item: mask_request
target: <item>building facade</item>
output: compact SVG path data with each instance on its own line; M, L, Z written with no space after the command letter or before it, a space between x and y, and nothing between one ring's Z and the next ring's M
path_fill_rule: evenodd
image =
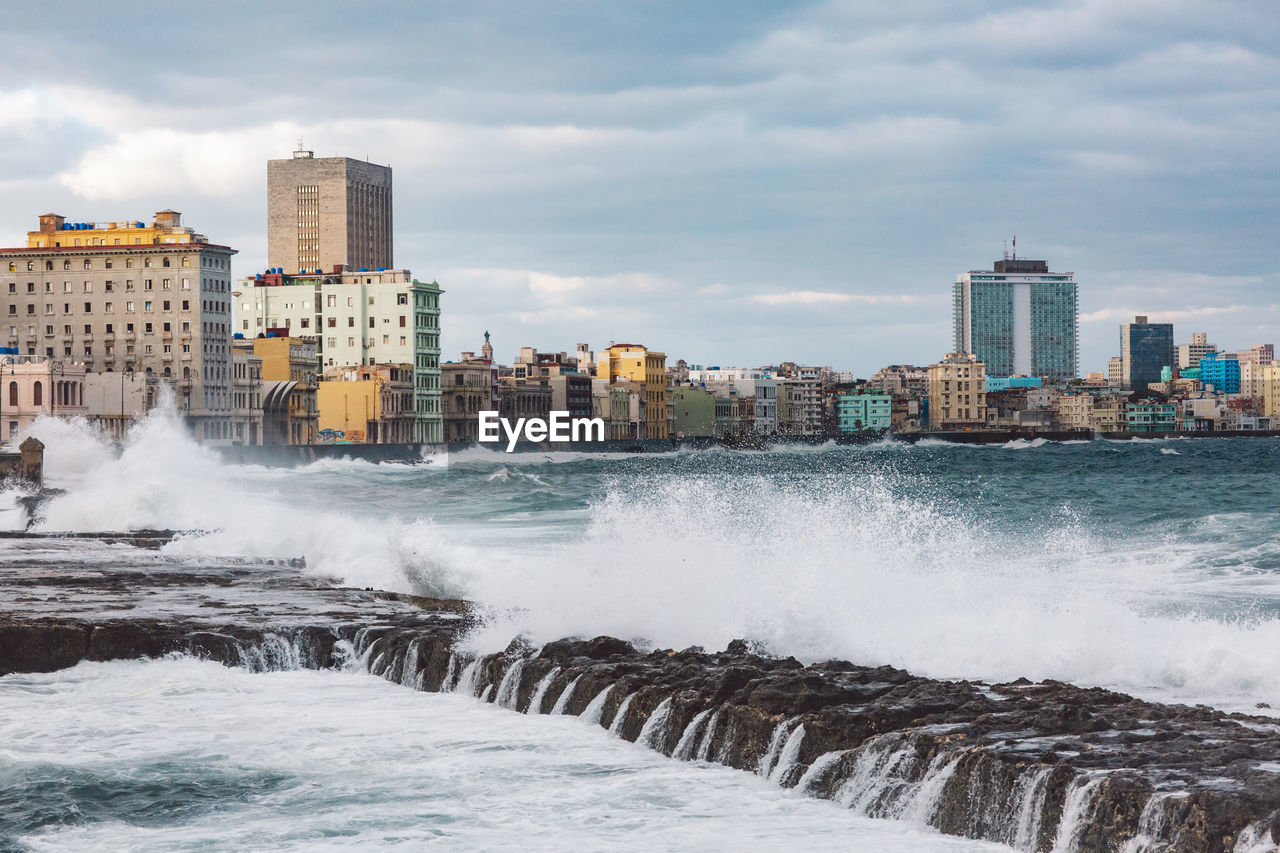
M892 425L892 397L888 395L844 393L838 397L838 427L841 433L854 433L868 431L887 431Z
M468 352L460 362L447 362L442 367L442 377L443 387L441 397L443 416L443 440L447 442L477 442L479 433L478 422L480 411L498 411L497 382L497 373L492 361L486 358L466 358Z
M0 363L0 443L8 443L41 415L69 417L89 415L84 390L85 364L55 361L43 356L6 356Z
M1078 295L1073 273L1050 273L1046 261L1015 259L996 261L992 271L972 271L959 275L953 288L954 347L958 353L972 353L986 365L987 374L993 376L1021 375L1043 377L1053 381L1064 381L1077 375L1078 347Z
M1202 386L1218 393L1237 394L1241 391L1241 366L1234 353L1230 354L1222 354L1211 352L1202 357L1199 363L1199 380Z
M1163 367L1174 364L1173 325L1166 323L1149 323L1146 315L1137 315L1132 323L1121 325L1121 382L1124 389L1145 390L1149 384L1160 381Z
M403 444L413 442L414 414L413 366L409 364L382 364L359 367L334 367L326 370L317 390L319 441L324 443Z
M929 367L928 396L930 428L936 430L955 430L980 428L986 420L985 365L976 356L966 353L948 353L942 361Z
M231 441L232 378L231 351L232 304L230 266L235 249L214 244L181 223L181 213L160 210L150 225L137 221L96 223L70 222L56 213L39 216L39 229L28 233L27 247L0 250L0 292L6 294L3 341L23 354L83 364L87 373L134 371L152 383L165 383L173 392L177 407L198 441Z
M1192 341L1188 344L1180 344L1175 347L1176 366L1181 369L1198 367L1201 359L1209 353L1214 353L1218 351L1217 345L1207 342L1207 332L1192 333Z
M637 382L643 386L643 405L641 434L637 437L656 439L669 437L669 430L666 369L666 353L650 351L642 345L626 344L614 344L601 354L597 367L597 377L608 381L612 384L622 381Z
M344 269L327 274L292 275L284 272L268 272L241 280L235 293L237 333L249 339L270 329L285 329L289 334L315 336L320 369L332 367L356 367L382 363L414 365L415 417L414 441L433 443L444 441L440 397L440 287L436 282L426 283L414 279L408 270L356 271Z
M391 168L346 157L315 158L312 151L298 149L290 159L269 160L267 166L268 204L268 266L290 272L329 270L345 265L355 270L375 270L393 267L392 220L392 177Z
M236 347L251 351L261 362L263 429L263 445L297 445L312 444L318 441L317 367L315 339L310 337L274 336L256 338L251 341L236 341Z

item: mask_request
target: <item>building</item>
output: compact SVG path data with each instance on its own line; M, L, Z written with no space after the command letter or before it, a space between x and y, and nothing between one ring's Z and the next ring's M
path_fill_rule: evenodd
M887 431L892 425L892 396L872 393L864 394L845 393L838 397L838 427L841 433L852 433L868 431Z
M479 434L479 413L483 411L498 411L498 372L492 360L492 350L486 333L485 354L477 359L472 352L464 353L460 362L447 362L442 367L442 392L441 396L444 442L477 442Z
M1149 401L1143 401L1129 404L1126 410L1127 430L1134 433L1153 433L1174 432L1177 427L1177 405L1172 403L1157 403Z
M1252 346L1249 350L1240 351L1236 354L1237 360L1242 366L1246 364L1260 365L1270 365L1275 359L1274 344L1261 344Z
M1193 333L1191 343L1177 345L1175 349L1176 353L1176 366L1181 369L1198 367L1201 359L1207 354L1218 352L1217 345L1207 342L1207 332Z
M558 375L549 377L540 381L551 389L551 410L568 412L571 418L592 418L592 378L584 373L565 372Z
M432 443L444 440L441 414L439 328L441 290L437 284L417 281L408 270L354 271L342 267L333 272L295 275L273 270L241 280L235 293L237 333L249 339L269 329L283 329L294 335L315 336L319 368L365 366L375 364L413 364L415 373L415 441Z
M701 387L685 385L680 385L672 388L670 392L673 406L673 433L679 437L709 437L716 434L717 418L717 396Z
M1239 394L1241 385L1241 367L1234 353L1230 354L1221 354L1211 351L1201 358L1199 365L1199 380L1206 389L1211 389L1218 393Z
M84 393L85 364L55 361L44 356L20 355L16 356L9 354L0 363L0 438L0 443L9 442L41 415L68 417L89 415Z
M793 435L819 435L823 433L823 398L821 381L816 375L776 380L777 432Z
M393 267L392 220L392 175L391 168L345 157L319 158L299 147L290 159L269 160L267 166L268 236L268 266L290 272L328 270L348 265L352 270L379 270Z
M1094 416L1094 396L1090 394L1066 394L1059 397L1057 401L1057 422L1063 429L1074 430L1095 429Z
M1078 312L1077 287L1073 273L1051 273L1045 261L1018 259L996 260L992 272L975 270L959 275L953 288L953 308L955 349L957 353L973 353L986 367L987 373L994 376L1018 375L1044 377L1052 381L1064 381L1077 376L1078 344Z
M311 337L294 337L283 334L277 335L271 330L273 336L236 341L236 347L251 352L261 360L263 445L297 445L312 444L318 441L317 367L315 339Z
M88 419L118 444L123 441L130 426L146 415L154 398L154 388L149 388L145 377L135 372L122 371L107 373L86 373L84 377L84 399ZM233 425L232 435L234 441L235 431ZM232 414L233 424L235 410Z
M1121 324L1121 384L1124 389L1145 390L1150 383L1160 381L1163 366L1174 364L1173 325L1166 323L1150 323L1145 315L1137 315L1132 323Z
M403 444L412 442L415 417L414 403L413 366L407 363L349 367L327 368L317 389L319 440L323 443Z
M1263 368L1262 382L1263 398L1263 413L1274 421L1280 418L1280 365L1272 365Z
M254 446L262 444L263 397L262 358L246 347L233 345L232 360L233 407L230 416L233 441L238 444Z
M868 381L871 386L883 389L887 394L921 398L927 394L928 376L927 368L910 365L892 365L876 371Z
M1043 382L1040 377L1014 376L1001 377L987 376L985 382L985 391L990 392L1002 391L1014 388L1042 388Z
M597 364L597 377L614 384L623 380L643 384L643 411L639 413L643 426L638 437L654 439L669 437L668 409L665 353L650 351L641 345L629 344L612 344L602 355Z
M942 361L929 367L928 385L929 419L930 428L936 430L956 430L980 428L986 421L985 364L974 355L966 353L948 353Z
M635 437L631 424L630 414L631 400L631 391L624 385L612 385L606 379L592 379L592 416L604 420L606 432L605 437L610 440L621 440Z
M2 343L26 355L83 364L86 373L138 372L150 383L165 382L174 393L176 405L197 439L223 443L232 439L230 415L232 407L231 345L232 325L230 264L234 249L214 244L181 223L181 213L167 210L156 213L153 222L69 222L57 213L39 216L39 229L28 233L25 248L0 249L0 291L7 295Z
M540 383L500 380L498 387L498 411L501 417L506 419L512 424L521 419L537 418L546 421L550 418L552 391L549 387Z

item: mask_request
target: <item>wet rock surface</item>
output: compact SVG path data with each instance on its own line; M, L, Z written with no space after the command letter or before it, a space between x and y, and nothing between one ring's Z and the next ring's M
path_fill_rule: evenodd
M187 563L116 543L31 541L7 553L0 576L0 673L53 671L76 663L186 653L252 669L319 668L355 663L412 689L468 693L519 712L572 714L676 759L720 762L870 816L914 820L951 834L986 839L1033 851L1266 851L1280 835L1280 720L1225 714L1208 708L1148 703L1117 693L1054 682L996 684L919 678L901 670L834 661L810 664L758 654L748 642L738 640L723 652L640 650L617 638L565 639L535 649L517 640L502 652L476 657L457 648L471 622L466 603L335 587L286 564ZM76 557L56 564L47 558L24 560L21 548L61 548Z

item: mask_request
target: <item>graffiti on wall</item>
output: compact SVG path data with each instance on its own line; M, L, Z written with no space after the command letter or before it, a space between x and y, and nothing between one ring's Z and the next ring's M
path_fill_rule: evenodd
M319 431L319 440L323 443L365 443L365 434L363 430L352 430L324 429Z

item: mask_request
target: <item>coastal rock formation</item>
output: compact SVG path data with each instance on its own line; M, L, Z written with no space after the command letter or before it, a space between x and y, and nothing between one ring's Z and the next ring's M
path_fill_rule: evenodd
M1192 851L1254 853L1275 849L1280 833L1280 720L1147 702L1116 693L1055 682L994 684L927 679L896 669L833 661L810 664L764 655L742 640L723 651L642 651L617 638L565 639L535 649L519 639L501 652L476 657L458 648L471 619L465 603L332 587L285 565L204 567L126 564L56 569L12 563L0 580L0 673L47 672L90 661L189 654L255 670L355 666L416 690L461 692L524 714L571 714L675 759L719 762L869 816L909 820L946 833L1001 842L1026 851Z
M576 714L624 738L681 760L708 760L760 774L782 786L836 802L865 816L907 819L928 824L945 833L1000 842L1026 851L1273 851L1280 834L1280 722L1194 707L1150 703L1109 691L1046 681L990 685L919 678L892 667L869 668L836 661L810 665L756 654L741 640L717 655L698 650L643 652L610 637L552 642L532 656L519 647L469 660L413 631L386 628L361 632L355 649L371 672L421 690L458 690L521 712Z

